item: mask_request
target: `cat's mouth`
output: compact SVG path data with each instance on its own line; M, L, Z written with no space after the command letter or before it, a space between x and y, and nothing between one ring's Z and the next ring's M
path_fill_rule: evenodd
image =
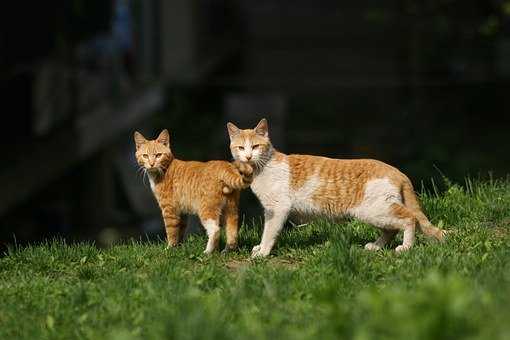
M152 168L147 168L147 173L152 176L160 176L162 174L162 170L158 167L150 167Z

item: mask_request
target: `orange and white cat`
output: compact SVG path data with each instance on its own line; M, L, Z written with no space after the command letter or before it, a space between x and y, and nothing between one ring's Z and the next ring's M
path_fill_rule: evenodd
M207 246L204 253L209 254L217 248L219 241L221 219L225 222L227 242L225 250L229 250L237 247L238 223L238 210L240 190L249 186L253 171L250 165L241 162L211 161L207 162L183 161L174 158L170 148L168 132L165 128L155 140L147 140L138 132L134 133L137 162L148 175L151 188L161 209L166 230L168 245L172 247L179 243L184 233L185 224L182 218L182 214L198 214L202 224L207 231L208 239Z
M408 249L414 244L416 227L427 235L442 241L444 235L444 231L432 225L422 211L410 180L397 169L380 161L368 159L346 160L307 155L287 155L275 150L269 138L267 121L263 118L254 129L240 129L231 123L226 124L230 137L230 147L234 159L254 165L254 173L251 188L260 201L264 208L265 223L261 243L252 249L252 257L268 256L289 214L296 213L300 215L323 216L329 218L353 217L382 229L382 234L375 242L366 244L365 248L371 250L379 250L393 239L400 229L404 232L403 243L396 248L397 253Z

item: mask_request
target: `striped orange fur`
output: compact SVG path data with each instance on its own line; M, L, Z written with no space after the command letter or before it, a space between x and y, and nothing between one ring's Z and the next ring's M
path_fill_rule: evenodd
M182 214L197 214L206 230L208 235L208 241L205 253L210 253L216 249L219 243L220 223L225 222L227 241L226 250L235 248L237 244L238 224L238 210L240 190L250 185L252 174L252 169L250 165L241 162L211 161L207 162L185 161L175 159L170 149L169 134L167 130L163 130L156 140L147 140L138 132L134 133L137 161L148 175L151 187L161 210L166 230L168 245L174 247L181 240L185 227Z
M254 247L252 256L265 256L269 254L285 221L290 214L297 214L301 216L322 216L330 218L354 217L380 228L382 232L380 239L366 245L366 249L377 250L387 244L400 229L404 231L404 243L397 247L397 251L407 250L414 244L416 227L427 235L440 240L444 237L444 231L432 225L422 211L410 180L396 168L380 161L369 159L357 159L347 160L308 155L287 155L275 150L270 140L267 121L263 118L254 129L240 129L231 123L227 124L231 142L230 147L234 159L254 165L254 176L251 188L264 207L265 213L264 231L260 244Z

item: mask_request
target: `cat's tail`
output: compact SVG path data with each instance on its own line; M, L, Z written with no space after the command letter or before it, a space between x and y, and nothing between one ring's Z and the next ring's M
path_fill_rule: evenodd
M224 184L223 191L224 194L229 194L235 190L239 190L247 188L251 184L253 177L253 168L247 163L240 162L235 160L227 169L225 172L223 172L222 180Z
M405 206L413 212L421 230L426 236L432 237L440 241L444 240L446 233L446 231L435 226L431 223L422 211L421 207L413 188L412 184L409 182L405 182L402 186L402 194Z

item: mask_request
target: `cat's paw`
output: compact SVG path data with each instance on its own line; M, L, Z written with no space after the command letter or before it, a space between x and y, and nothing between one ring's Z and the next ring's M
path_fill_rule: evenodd
M206 248L203 253L205 255L211 255L214 251L216 249L210 248Z
M243 162L237 160L233 162L234 167L238 170L242 178L244 186L248 187L251 183L253 180L253 168L249 163Z
M221 253L224 254L226 254L233 251L237 249L237 245L229 245L227 244L224 249L223 249Z
M265 257L269 255L269 252L263 250L261 246L262 245L257 245L253 247L251 255L252 258L258 258Z
M374 243L370 242L371 243L367 243L364 248L367 250L374 251L380 250L381 248L380 246Z
M248 177L252 176L253 172L253 168L249 163L236 160L236 161L233 162L233 164L243 176L248 176Z
M178 243L176 242L174 243L167 243L166 247L164 248L167 250L171 250L177 247L178 245Z
M410 246L400 245L396 247L395 250L397 253L401 253L406 251L410 249L412 247Z

